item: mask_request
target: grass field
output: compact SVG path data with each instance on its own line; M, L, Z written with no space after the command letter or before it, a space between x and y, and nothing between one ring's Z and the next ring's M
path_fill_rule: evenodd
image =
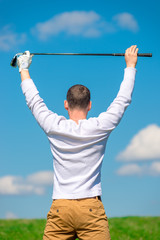
M109 221L110 230L111 238L113 240L160 240L160 217L125 217L121 218L110 218ZM0 240L42 240L43 232L46 222L46 220L36 220L38 219L32 220L24 220L20 219L18 220L0 220Z

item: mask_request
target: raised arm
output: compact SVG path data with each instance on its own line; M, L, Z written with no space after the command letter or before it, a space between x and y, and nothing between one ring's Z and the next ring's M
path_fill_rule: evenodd
M32 61L32 57L29 52L30 51L26 51L24 55L20 56L17 60L18 65L20 74L21 74L21 78L22 82L21 85L23 93L25 96L27 104L35 118L39 124L42 129L48 134L53 130L53 126L59 121L60 116L56 116L58 115L49 110L43 100L39 95L39 93L35 85L30 77L30 75L28 69Z
M127 49L125 54L126 68L124 72L124 78L121 84L120 89L117 95L117 96L109 107L106 112L101 113L98 118L99 121L102 127L103 128L107 131L112 131L119 123L126 109L129 105L131 102L132 94L134 87L135 77L136 73L136 69L135 69L137 62L137 57L138 49L136 45L134 45Z

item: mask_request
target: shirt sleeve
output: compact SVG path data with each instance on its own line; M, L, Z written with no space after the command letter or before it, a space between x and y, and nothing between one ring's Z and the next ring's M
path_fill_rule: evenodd
M116 97L109 107L106 112L101 113L98 118L99 123L102 127L104 129L107 131L112 131L119 123L122 118L125 111L130 104L131 103L132 95L134 87L136 71L136 69L134 68L129 67L124 70L124 78L121 84L120 89Z
M55 113L49 110L43 100L39 95L39 93L32 79L25 79L21 84L22 91L26 99L27 106L28 106L32 113L35 118L42 129L47 133L49 133L54 127L57 124L61 117L59 116Z

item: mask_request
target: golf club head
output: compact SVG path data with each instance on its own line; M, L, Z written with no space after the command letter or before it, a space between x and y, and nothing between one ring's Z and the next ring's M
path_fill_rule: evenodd
M17 67L17 60L18 56L23 55L23 53L17 53L12 59L10 65L13 67Z
M15 55L11 61L10 65L13 67L17 67L17 55Z

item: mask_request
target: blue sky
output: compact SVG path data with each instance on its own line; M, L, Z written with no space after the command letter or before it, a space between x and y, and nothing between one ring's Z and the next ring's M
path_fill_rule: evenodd
M153 58L138 58L136 81L132 103L127 110L120 124L111 135L108 142L102 170L102 179L103 201L108 217L135 215L142 216L160 216L160 210L160 117L159 108L160 96L159 92L160 86L160 63L159 52L160 33L159 26L160 18L159 11L160 5L159 1L137 1L132 2L124 1L92 1L88 0L74 1L46 1L42 3L38 1L14 1L0 0L0 33L1 89L0 100L1 104L0 133L1 131L0 144L1 148L0 155L0 218L45 218L51 204L52 186L52 159L47 138L40 128L27 108L20 86L20 78L18 70L10 67L10 62L15 53L27 50L34 52L122 52L133 44L137 44L140 52L153 52ZM52 110L67 117L67 113L64 109L63 104L68 88L74 84L79 83L86 85L91 91L92 107L88 117L98 116L101 112L105 111L116 95L123 77L125 62L123 57L72 57L34 56L30 71L31 76L47 106Z

